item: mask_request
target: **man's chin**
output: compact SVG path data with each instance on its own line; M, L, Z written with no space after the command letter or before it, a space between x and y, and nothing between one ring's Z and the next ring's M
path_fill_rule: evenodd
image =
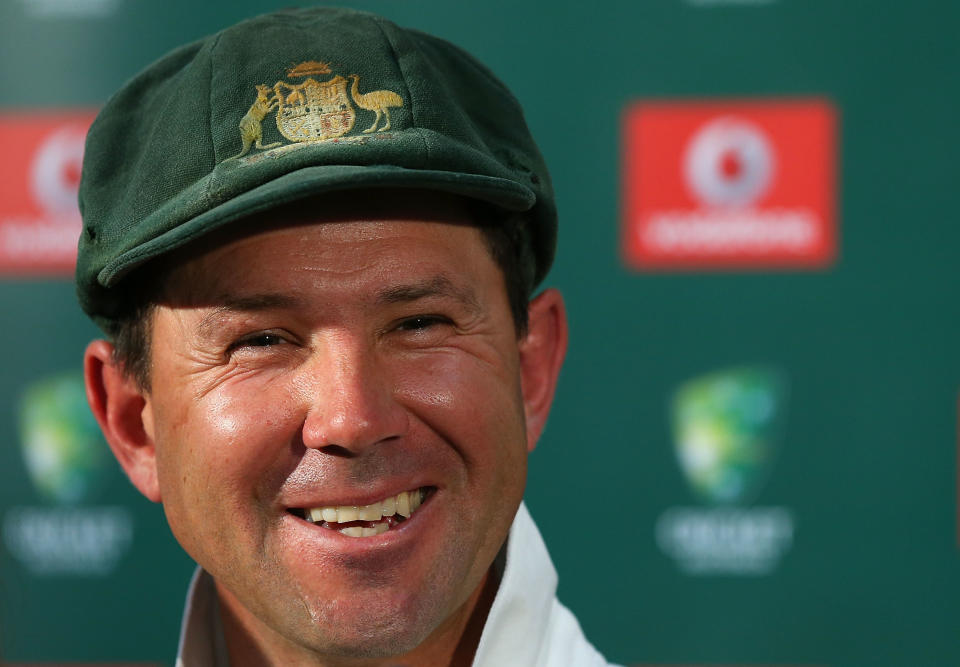
M315 646L311 647L316 654L342 659L365 659L370 660L392 658L398 659L414 650L421 645L425 637L405 632L399 632L395 634L380 634L361 636L352 633L348 636L326 636Z
M423 605L429 608L422 611L408 609L385 612L382 607L373 613L370 608L364 609L325 604L322 609L310 609L310 630L305 633L290 629L294 633L300 634L299 642L317 654L340 658L373 659L404 656L424 643L444 622L443 615L436 613L437 605Z

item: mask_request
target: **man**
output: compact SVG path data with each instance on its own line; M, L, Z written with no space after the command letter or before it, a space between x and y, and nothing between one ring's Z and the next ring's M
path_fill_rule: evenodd
M135 486L164 509L173 534L200 566L187 600L178 665L605 665L555 595L556 577L541 540L522 502L527 460L545 425L567 339L563 300L554 289L528 300L553 258L556 218L549 178L514 98L481 64L443 40L400 28L376 16L347 10L315 9L283 12L250 20L170 54L132 80L106 104L88 136L80 198L84 219L77 273L79 301L111 338L88 346L85 365L89 401L115 455Z

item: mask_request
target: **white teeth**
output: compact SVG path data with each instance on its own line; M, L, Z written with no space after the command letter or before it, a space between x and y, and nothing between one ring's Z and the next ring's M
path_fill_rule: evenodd
M389 530L390 524L382 519L397 515L408 518L420 507L426 495L426 491L421 488L411 491L405 491L376 503L363 506L329 506L306 509L304 513L307 519L315 523L327 522L331 524L355 521L365 521L376 522L374 526L361 527L354 526L338 529L342 534L352 537L367 537L381 534Z
M409 493L400 493L396 499L396 513L407 518L411 517L411 513Z
M359 508L356 506L341 506L337 508L337 523L345 523L351 521L355 521L359 519Z
M381 519L381 503L373 503L375 504L366 505L359 508L359 520L378 521Z

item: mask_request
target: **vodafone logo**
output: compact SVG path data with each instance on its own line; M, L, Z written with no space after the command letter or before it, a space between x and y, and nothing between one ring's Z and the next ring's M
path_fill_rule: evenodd
M95 114L89 110L27 111L0 115L0 145L4 146L4 160L0 162L0 273L21 275L34 274L67 276L72 274L76 259L77 242L81 229L81 220L77 200L86 132Z
M36 151L30 170L30 182L32 195L36 203L50 214L54 220L62 219L67 215L75 215L77 211L77 197L80 179L85 138L85 127L67 126L56 130L46 138Z
M770 184L774 167L774 157L771 145L760 129L750 123L734 118L721 118L708 123L692 137L685 154L684 170L688 186L703 203L714 206L745 206L752 203L766 192Z
M825 100L755 100L712 102L708 101L641 102L629 108L624 116L623 252L626 263L637 270L695 270L717 268L822 268L832 264L836 248L834 215L835 111Z

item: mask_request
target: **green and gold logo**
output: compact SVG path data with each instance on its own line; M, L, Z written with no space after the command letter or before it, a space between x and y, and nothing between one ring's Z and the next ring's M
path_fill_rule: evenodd
M365 134L388 131L391 127L390 108L403 107L403 99L396 93L387 89L360 92L359 75L350 73L347 77L338 74L322 81L313 77L332 74L331 65L318 61L305 61L288 70L287 77L295 82L278 81L271 87L264 84L255 85L256 98L239 123L242 146L240 153L230 159L244 157L252 148L267 150L282 146L283 142L264 144L262 124L269 114L274 113L277 131L293 145L335 139L351 133L356 121L356 107L375 114L373 123L361 132Z
M672 423L677 457L688 483L697 495L710 503L725 504L745 502L757 493L765 480L774 455L785 405L786 381L777 370L763 367L748 367L722 371L687 381L675 392L672 403Z
M82 376L75 371L41 378L26 388L20 400L19 421L22 452L27 472L37 492L46 502L5 508L0 526L3 545L24 570L38 577L57 576L99 577L109 575L128 552L133 541L134 523L132 511L122 506L96 504L99 494L118 471L87 404Z
M87 405L82 377L78 374L69 373L43 379L28 387L21 398L19 421L22 451L28 473L37 491L48 500L64 505L75 504L89 497L101 484L111 469L107 447L103 441L98 426Z

